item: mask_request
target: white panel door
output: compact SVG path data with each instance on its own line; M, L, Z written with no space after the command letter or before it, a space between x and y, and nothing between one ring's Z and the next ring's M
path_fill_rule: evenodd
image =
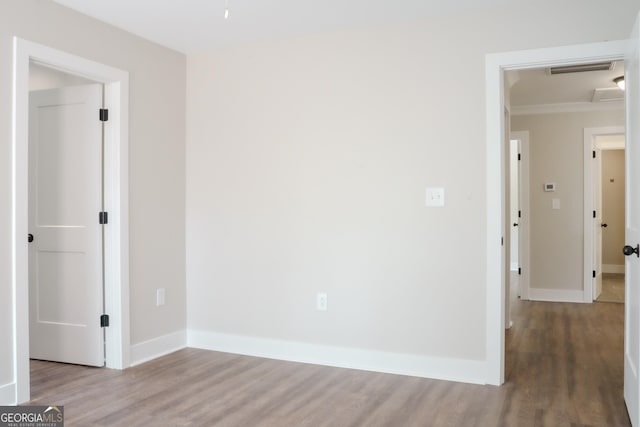
M29 232L34 237L29 247L30 358L95 366L104 366L104 334L100 324L100 316L103 312L102 249L102 227L97 219L102 206L102 123L99 119L99 110L102 105L102 85L96 84L33 92L30 96L29 139Z
M510 200L511 206L510 210L511 234L510 257L510 263L512 272L520 267L519 258L519 224L520 220L519 216L520 206L520 161L517 159L520 154L520 140L516 139L510 139ZM520 296L520 291L518 291L518 296Z
M634 253L626 252L629 248L636 248L640 241L640 59L640 33L639 29L640 21L640 15L637 20L631 37L629 53L625 61L626 103L627 114L626 123L626 211L625 238L626 242L625 251L626 257L625 268L626 277L625 306L624 379L624 396L632 425L638 427L640 420L640 390L638 370L640 366L640 258Z
M596 153L596 163L594 166L593 173L594 195L593 193L596 217L593 223L593 234L595 237L595 246L593 267L596 272L594 285L593 300L598 298L602 290L602 257L603 225L602 184L602 150L596 147L593 148Z

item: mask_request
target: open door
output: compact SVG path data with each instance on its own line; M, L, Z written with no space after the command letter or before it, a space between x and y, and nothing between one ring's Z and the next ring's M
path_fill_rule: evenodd
M102 86L98 84L30 92L29 142L29 272L30 358L103 367L105 362L104 347L104 335L100 320L103 311L102 228L98 220L102 205L102 123L99 118L99 110L102 106Z
M510 257L511 271L517 271L520 266L519 261L519 232L520 190L520 169L518 159L520 155L520 141L517 139L510 139L510 194L510 220L512 228L511 233ZM518 290L518 296L521 296L520 290Z
M626 105L626 192L625 196L626 202L625 236L626 244L624 251L626 256L625 269L625 332L624 355L624 396L632 426L638 426L640 421L639 381L640 357L640 253L640 192L640 27L640 15L635 24L630 41L628 54L625 61Z
M603 220L602 187L602 150L595 146L593 147L596 157L593 178L593 198L596 215L593 224L593 235L595 238L593 267L595 272L595 276L593 292L593 300L596 300L600 295L602 291L603 270L602 265Z
M528 147L529 131L516 131L511 133L511 138L512 150L516 150L513 159L514 167L511 171L511 181L517 184L517 191L512 194L512 201L515 196L516 202L512 204L512 210L511 219L509 223L514 231L512 233L517 235L517 241L512 238L512 246L517 245L516 251L511 253L517 253L517 265L510 266L518 272L518 297L524 300L529 299L529 208L529 151Z

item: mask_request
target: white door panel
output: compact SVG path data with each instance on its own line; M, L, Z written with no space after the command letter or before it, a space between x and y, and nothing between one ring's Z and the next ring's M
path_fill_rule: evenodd
M102 86L97 84L34 92L30 93L29 155L29 231L35 238L29 245L30 341L30 358L97 366L104 366L104 335L99 322L103 309L102 268L102 231L98 221L98 214L102 206L102 132L98 114L102 104Z
M594 146L594 149L596 153L596 164L594 168L593 182L594 186L594 194L593 194L595 205L596 217L593 222L593 231L595 238L595 243L594 260L593 264L596 274L594 286L593 299L594 301L600 295L602 288L602 250L603 230L601 226L603 219L602 215L603 211L602 198L602 150L601 150Z
M640 15L636 21L630 42L629 53L625 61L626 103L626 168L625 172L626 182L626 221L625 236L626 244L635 247L640 241L640 166L640 109L640 33L639 29ZM632 425L638 426L640 421L640 401L638 369L640 362L640 258L633 254L626 257L625 268L626 279L625 288L625 334L624 357L624 396Z

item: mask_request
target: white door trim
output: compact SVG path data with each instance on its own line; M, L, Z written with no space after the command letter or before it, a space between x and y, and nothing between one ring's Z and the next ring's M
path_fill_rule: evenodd
M594 298L594 280L592 276L595 249L595 238L593 230L593 211L595 210L594 189L593 151L595 146L595 140L596 136L614 135L625 134L625 127L620 126L616 127L608 127L586 128L584 130L583 156L584 162L583 166L584 174L584 219L583 225L584 259L583 274L584 280L583 291L584 289L583 301L587 303L593 302Z
M487 176L486 273L487 290L486 295L486 355L487 369L486 380L487 384L499 385L504 383L504 355L505 283L501 276L504 270L505 256L501 240L505 236L504 195L505 172L504 163L504 131L503 114L505 102L504 95L504 71L509 70L584 63L595 61L624 59L628 43L623 40L617 41L491 54L486 55L485 67L486 89L487 156L486 165Z
M109 121L105 129L105 191L105 207L109 213L109 224L105 229L105 308L110 317L110 327L106 329L106 365L111 368L122 369L128 366L130 357L128 221L128 73L105 65L22 39L14 37L13 78L12 180L13 186L12 209L12 271L14 318L14 377L16 384L16 404L30 400L29 350L28 257L27 241L28 227L28 118L29 62L35 62L68 73L104 83L105 87L105 105L109 110Z

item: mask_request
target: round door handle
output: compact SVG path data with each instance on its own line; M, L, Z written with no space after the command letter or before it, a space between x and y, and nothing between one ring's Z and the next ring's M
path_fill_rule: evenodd
M640 245L636 245L636 247L635 248L631 246L627 245L623 247L623 252L625 256L629 256L635 253L637 257L640 257Z
M517 223L513 223L514 228L515 227L519 226L519 224Z
M609 224L603 223L602 222L601 227L606 228L609 226L607 225Z

